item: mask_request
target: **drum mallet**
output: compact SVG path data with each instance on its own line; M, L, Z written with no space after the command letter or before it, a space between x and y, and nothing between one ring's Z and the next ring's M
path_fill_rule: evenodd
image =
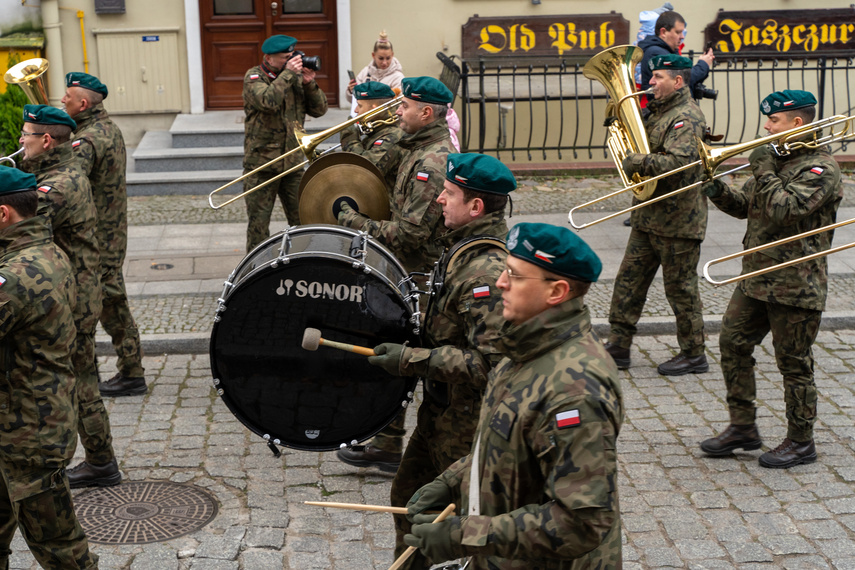
M322 338L320 330L313 328L307 328L305 330L302 342L302 348L311 351L316 351L320 345L326 346L366 356L375 356L374 350L370 348L332 341Z

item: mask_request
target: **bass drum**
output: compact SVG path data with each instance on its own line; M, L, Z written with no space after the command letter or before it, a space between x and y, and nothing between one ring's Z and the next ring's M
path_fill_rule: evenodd
M244 258L227 279L212 331L210 353L214 383L227 408L248 428L272 444L303 450L327 451L367 440L394 419L411 401L417 379L395 377L368 363L365 356L321 346L315 352L301 348L305 328L319 329L326 340L370 347L386 342L418 344L418 293L396 257L367 234L339 226L310 225L294 227L268 239Z

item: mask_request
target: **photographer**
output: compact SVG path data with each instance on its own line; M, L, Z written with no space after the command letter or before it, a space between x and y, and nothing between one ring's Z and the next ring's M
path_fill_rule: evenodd
M315 73L320 67L318 57L304 57L303 53L295 50L297 39L284 35L277 35L269 38L262 44L263 60L261 64L250 69L245 73L243 93L245 115L244 174L299 146L294 133L294 126L302 128L305 116L319 117L326 113L328 106L326 97L315 81ZM290 226L299 225L298 192L303 170L298 170L245 197L248 216L247 245L248 252L269 237L269 225L271 213L278 194ZM301 156L292 156L244 180L244 190L262 183L301 162Z
M656 35L646 37L637 45L645 51L640 64L641 74L641 91L649 89L652 72L649 65L651 58L658 55L679 54L679 49L685 33L686 23L680 14L672 10L661 14L655 24ZM708 47L700 57L697 63L693 65L688 85L693 98L698 99L705 97L714 99L714 92L705 88L702 84L709 74L715 58L712 48ZM653 95L647 95L648 101L653 99Z

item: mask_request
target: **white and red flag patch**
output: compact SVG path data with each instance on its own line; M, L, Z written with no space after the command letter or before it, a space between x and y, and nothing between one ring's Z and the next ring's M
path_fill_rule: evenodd
M485 285L473 288L473 295L475 299L490 297L490 290L489 286Z
M44 193L48 193L51 189L51 186L45 186L47 185L43 186L40 186L39 185L38 190Z
M418 172L416 178L420 181L426 182L429 178L429 174L424 172Z
M578 408L564 412L559 413L555 416L558 428L565 428L580 425L581 422Z
M258 79L260 76L257 74L253 74L248 77L252 80Z
M552 260L555 256L541 251L542 250L538 250L533 254L536 258L551 264Z
M824 169L820 167L814 167L809 171L815 174L820 175L824 172Z
M791 100L783 103L783 105L784 107L793 105L795 101Z
M378 139L372 144L375 146L379 146L383 144L384 140L382 139Z
M71 146L74 148L78 147L81 143L82 142L80 139L73 141Z
M0 276L0 285L1 287L4 283L5 285L6 279L4 277Z
M684 125L684 121L680 121L676 123L675 123L673 128L676 129L682 128Z

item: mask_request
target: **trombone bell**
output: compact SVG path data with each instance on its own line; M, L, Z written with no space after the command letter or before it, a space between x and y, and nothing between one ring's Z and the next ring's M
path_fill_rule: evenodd
M31 103L47 105L49 104L47 93L43 79L44 73L49 69L49 63L47 59L39 58L28 59L15 65L6 72L4 78L7 84L11 84L18 85L24 92Z

